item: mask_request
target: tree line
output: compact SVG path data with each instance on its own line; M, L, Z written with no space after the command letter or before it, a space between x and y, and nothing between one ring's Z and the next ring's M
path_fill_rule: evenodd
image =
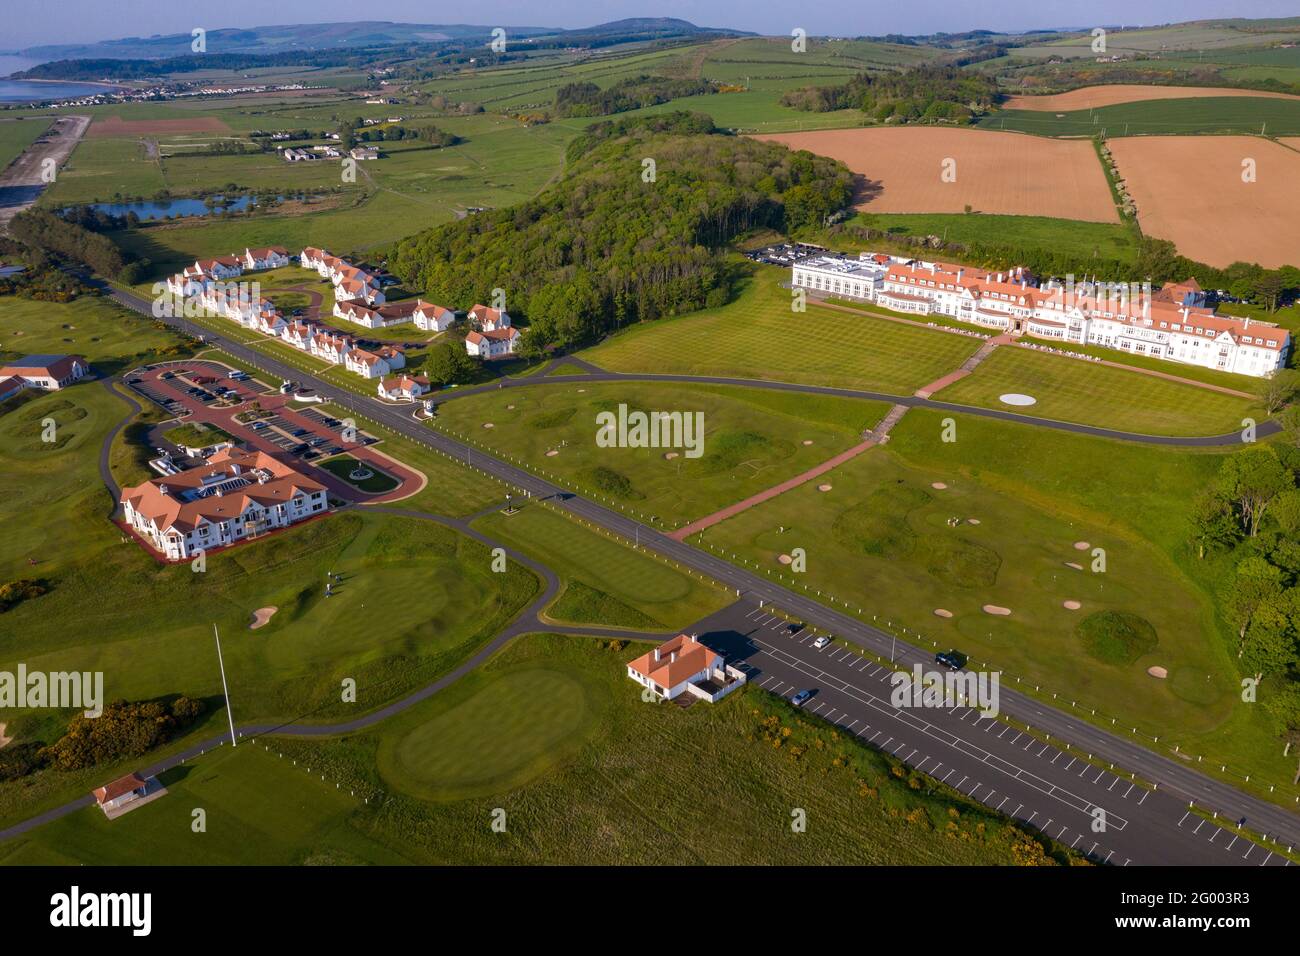
M782 105L806 111L823 112L845 109L859 109L876 121L906 123L969 122L992 109L999 99L997 80L983 73L963 70L953 66L934 66L926 65L895 73L860 74L840 85L808 87L788 92L781 98Z
M733 270L720 251L735 236L758 227L788 232L822 224L826 216L848 204L852 175L838 162L781 146L725 135L699 114L676 113L595 124L571 145L565 177L531 201L448 223L400 242L389 265L408 287L423 289L428 298L456 307L491 301L494 288L504 290L509 311L528 319L527 347L572 346L625 324L722 304L729 299Z
M677 79L659 76L642 75L626 78L605 89L592 82L582 81L561 86L556 93L554 110L559 118L609 115L644 108L684 97L713 93L717 91L713 83L702 79Z

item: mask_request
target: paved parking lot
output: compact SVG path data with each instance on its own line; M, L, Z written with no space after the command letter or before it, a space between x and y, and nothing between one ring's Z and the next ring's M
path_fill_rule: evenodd
M302 409L292 408L292 400L259 381L230 379L233 369L208 359L161 363L132 371L126 377L127 385L177 418L216 425L244 445L259 450L304 471L326 486L335 497L350 501L395 501L415 493L425 485L425 477L372 448L379 440L373 435L359 430L349 442L345 424L314 408ZM313 467L315 462L344 452L385 472L400 483L397 488L379 495L366 494L325 470ZM259 413L255 420L245 423L236 416Z

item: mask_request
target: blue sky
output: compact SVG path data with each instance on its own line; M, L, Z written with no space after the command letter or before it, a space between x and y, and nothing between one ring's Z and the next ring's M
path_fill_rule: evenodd
M308 3L278 3L272 0L220 0L216 3L179 0L58 0L49 4L35 0L6 0L5 32L0 37L0 48L15 49L38 44L85 42L128 36L188 32L193 28L243 27L303 22L306 17L319 21L384 20L430 23L459 22L576 27L632 16L677 16L705 26L724 26L777 35L801 26L811 34L874 35L889 33L918 34L979 28L1009 31L1038 27L1151 24L1209 18L1290 16L1298 14L1296 0L1048 0L999 0L983 4L968 0L909 0L899 3L841 0L804 4L773 0L548 0L544 3L509 0L476 0L472 4L416 0L312 0Z

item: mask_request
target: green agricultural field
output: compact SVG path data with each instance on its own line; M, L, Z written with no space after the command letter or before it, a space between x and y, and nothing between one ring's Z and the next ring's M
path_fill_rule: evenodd
M58 171L56 182L41 195L41 206L53 207L97 201L109 202L124 196L151 196L168 186L158 160L146 158L144 146L138 141L112 138L84 138L79 142L66 165Z
M300 767L254 743L213 751L160 777L168 793L112 822L96 807L88 807L0 847L0 865L259 865L392 864L406 862L400 851L382 846L358 832L348 821L363 801ZM206 832L195 834L192 828L194 806L206 810Z
M996 111L981 119L978 125L989 129L1012 130L1046 136L1091 136L1103 133L1110 137L1162 134L1266 134L1272 136L1300 135L1300 100L1225 96L1216 97L1149 100L1057 114L1043 111L1015 110Z
M1133 261L1137 253L1137 242L1133 231L1122 224L1074 221L1043 217L978 214L876 214L860 213L848 221L850 225L865 227L892 237L917 237L938 236L950 242L1031 250L1047 248L1061 255L1069 255L1082 264L1090 257L1105 260ZM860 243L863 248L874 247L871 242Z
M861 441L861 434L884 416L885 404L854 399L723 387L641 383L587 383L559 380L522 389L492 390L441 405L435 427L556 478L560 482L629 511L676 527L801 473ZM597 447L597 414L616 410L621 403L631 410L702 413L704 425L703 454L689 458L682 449Z
M566 586L545 614L555 622L653 630L680 630L729 604L733 596L681 569L599 532L544 506L529 503L512 515L494 513L475 521L475 527L491 537L512 545L560 574Z
M1131 371L1015 347L999 347L973 373L934 394L935 400L1022 412L1035 416L1145 434L1194 436L1222 434L1241 429L1244 417L1264 418L1263 408L1255 401ZM1038 400L1030 407L1014 407L1000 401L1001 394L1024 393ZM1168 373L1178 375L1177 366L1170 366ZM1237 387L1249 389L1249 383L1243 380Z
M741 294L726 306L635 326L582 353L584 358L606 369L628 372L672 372L696 375L718 375L875 390L905 395L959 367L980 346L978 340L910 326L867 315L855 316L810 302L805 313L792 312L790 293L779 285L789 279L789 271L763 266L745 284Z
M19 120L10 120L0 121L0 171L6 167L49 128L51 121L50 117L32 117Z
M1298 18L1281 18L1269 22L1275 29L1271 31L1263 23L1251 24L1248 30L1228 22L1205 21L1150 28L1108 30L1106 34L1106 54L1146 53L1164 55L1171 51L1206 51L1212 60L1239 47L1257 47L1268 43L1295 42L1294 29L1300 22ZM1079 36L1013 49L1010 55L1019 59L1058 57L1091 59L1097 56L1090 31L1084 31Z

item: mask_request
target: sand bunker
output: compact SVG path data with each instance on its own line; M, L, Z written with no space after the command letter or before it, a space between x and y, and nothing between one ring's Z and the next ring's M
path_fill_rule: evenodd
M1011 614L1011 610L1005 607L989 604L983 606L982 610L989 614L999 616L1007 616Z
M275 606L268 606L257 609L253 613L253 618L248 629L258 629L264 626L279 609Z
M1067 600L1063 602L1063 607L1070 610L1077 610L1081 608L1081 603L1076 600Z
M672 460L680 456L678 452L666 452L663 457L668 460Z
M784 565L788 565L792 563L792 556L788 554L780 554L777 560Z
M1006 405L1027 407L1036 404L1036 399L1031 396L1020 393L1007 393L999 396L999 400Z
M547 457L553 457L559 454L558 450L553 449L547 451L546 454Z
M968 518L967 522L972 525L977 525L981 524L980 519L974 518Z
M1077 550L1082 551L1090 549L1090 543L1087 541L1076 541L1073 546Z
M818 486L818 490L822 492L829 492L832 488L832 484L822 484Z
M948 486L943 482L933 482L931 487L936 490L945 490Z
M950 611L942 608L936 608L933 612L935 616L942 618L952 618L954 614Z
M1168 675L1167 669L1161 666L1153 665L1147 669L1147 673L1154 678L1161 679L1166 679Z
M511 404L507 405L507 410L514 410L516 406L514 404Z
M1065 562L1065 566L1066 566L1075 570L1081 571L1083 570L1083 566L1077 563L1073 562Z
M481 426L486 429L490 429L494 427L494 423L490 422L486 422Z
M803 445L808 446L813 444L813 440L803 440L802 443Z

